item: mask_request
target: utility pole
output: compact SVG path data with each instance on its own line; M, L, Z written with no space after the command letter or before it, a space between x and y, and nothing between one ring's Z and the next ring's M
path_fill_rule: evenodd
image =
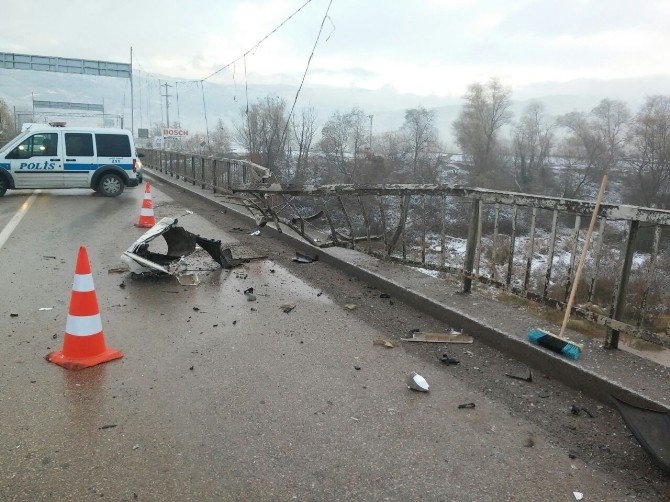
M161 97L165 97L166 113L166 127L168 128L170 127L169 116L169 97L171 97L169 93L168 88L172 87L172 85L169 85L167 82L163 84L162 83L161 87L165 87L165 94L161 94Z
M371 152L372 150L372 135L373 119L373 115L368 115L368 116L370 120L369 139L369 148Z
M134 131L134 97L133 74L133 66L132 68L133 60L133 50L131 45L130 50L130 79L131 101L131 134L134 138L135 129Z

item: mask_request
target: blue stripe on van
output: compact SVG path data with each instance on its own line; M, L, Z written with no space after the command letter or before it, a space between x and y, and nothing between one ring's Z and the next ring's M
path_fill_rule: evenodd
M102 165L100 164L95 164L73 163L64 163L64 171L86 171L95 170ZM127 170L132 170L132 164L112 164L122 169Z

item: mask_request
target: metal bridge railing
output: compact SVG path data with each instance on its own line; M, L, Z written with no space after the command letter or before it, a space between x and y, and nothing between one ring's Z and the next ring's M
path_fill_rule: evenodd
M593 202L458 186L424 184L295 186L261 183L268 180L266 168L244 161L147 150L146 165L206 188L249 196L251 210L261 218L286 225L317 246L344 246L432 271L455 274L461 278L463 292L470 292L474 284L483 283L559 310L565 309L587 223L594 208ZM597 227L579 288L574 315L606 327L605 347L617 348L621 332L670 348L670 339L665 332L670 322L670 252L665 243L670 237L664 230L670 223L670 211L616 204L602 204Z

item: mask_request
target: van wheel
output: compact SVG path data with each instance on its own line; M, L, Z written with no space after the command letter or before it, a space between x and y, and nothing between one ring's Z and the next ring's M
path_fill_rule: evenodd
M6 192L8 188L8 184L6 179L4 176L0 176L0 197L4 195Z
M107 173L102 176L99 181L97 189L98 192L107 197L114 197L119 195L123 192L124 188L124 184L122 179L118 175L111 173Z

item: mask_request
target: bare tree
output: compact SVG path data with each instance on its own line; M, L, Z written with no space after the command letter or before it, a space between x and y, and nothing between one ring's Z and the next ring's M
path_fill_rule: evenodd
M0 146L4 144L14 137L18 132L15 127L14 117L7 103L0 98Z
M291 128L297 151L295 174L295 181L299 183L304 181L306 177L306 173L309 163L309 156L315 132L316 112L312 106L302 110L299 121L294 117L292 120L292 124Z
M270 169L279 179L283 179L283 162L286 158L286 139L284 132L287 123L286 112L286 104L285 100L276 96L268 95L251 106L248 112L243 109L241 113L242 119L236 129L236 140L246 148L252 161L260 164Z
M594 180L598 180L618 164L625 139L625 126L630 114L625 104L615 100L603 99L600 104L588 113L580 112L572 112L559 117L557 123L567 130L567 137L572 143L573 148L579 148L577 154L583 161L583 167L587 175Z
M332 181L334 172L341 174L345 181L351 183L356 182L359 177L366 135L366 115L358 107L345 114L336 111L328 120L322 128L322 135L320 146L325 158L329 173L328 178Z
M521 192L536 191L547 185L547 179L550 173L547 163L553 144L553 124L548 122L545 115L544 106L541 102L534 101L527 106L513 132L514 173L516 188Z
M653 96L648 98L634 118L631 125L629 135L629 150L626 161L633 171L632 175L631 194L634 201L645 206L656 206L666 209L670 208L670 96Z
M438 138L438 134L435 125L435 111L420 107L406 110L404 123L402 129L406 139L412 159L412 173L415 182L421 179L434 178L436 173L429 173L427 172L429 154L435 153Z
M488 173L493 173L501 167L501 150L498 135L500 129L510 122L511 114L509 110L511 103L511 91L494 78L486 84L474 83L469 86L464 97L465 104L453 126L457 142L476 176Z
M206 151L211 155L222 157L227 156L231 150L231 139L230 132L220 117L214 129L210 134L210 140Z

